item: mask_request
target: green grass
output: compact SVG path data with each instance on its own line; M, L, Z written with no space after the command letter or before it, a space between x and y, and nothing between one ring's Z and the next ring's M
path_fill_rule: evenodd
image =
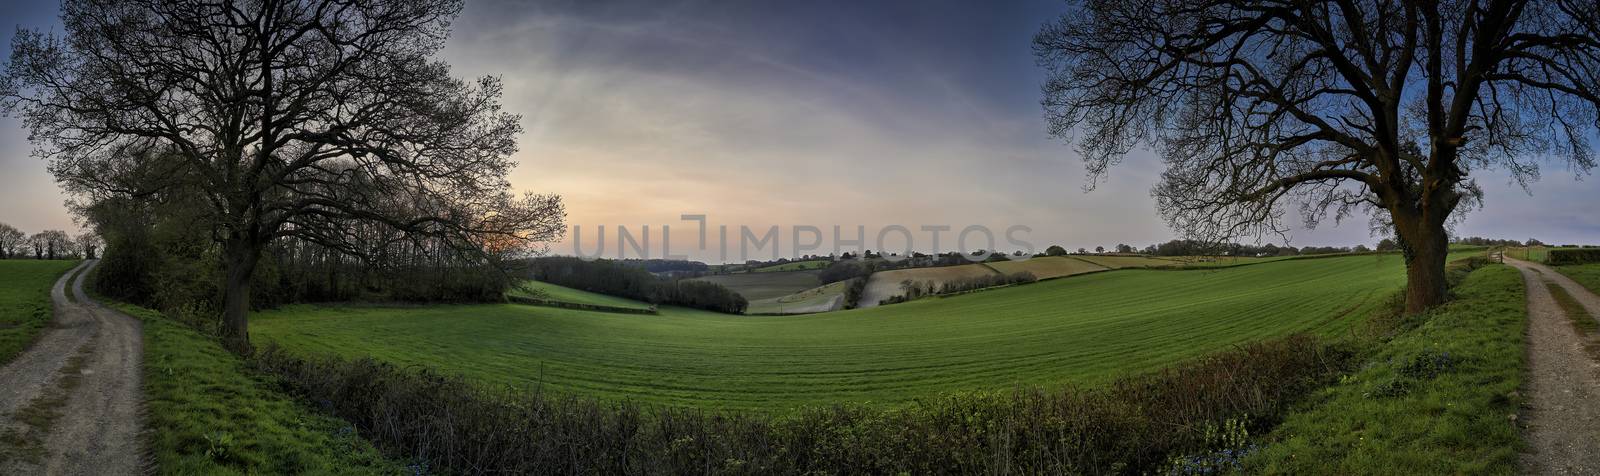
M828 267L831 262L830 260L807 260L805 261L795 261L787 263L763 267L755 269L751 272L761 273L821 269Z
M1190 268L1224 267L1284 260L1294 258L1294 256L1273 256L1265 257L1243 256L1179 256L1169 258L1175 261L1178 266Z
M1421 324L1378 346L1366 365L1317 394L1266 438L1268 443L1245 462L1246 472L1276 474L1510 474L1516 470L1520 440L1514 421L1524 366L1523 339L1526 320L1525 293L1520 273L1508 266L1490 266L1474 272L1454 290L1457 300L1414 320Z
M1553 269L1575 281L1594 293L1600 294L1600 263L1592 263L1588 264L1555 266L1551 267Z
M1108 268L1073 257L1058 257L1042 257L1029 259L1025 261L1007 261L987 263L979 266L987 266L1001 273L1009 274L1021 272L1029 272L1039 279L1046 279L1104 270Z
M0 365L10 362L34 341L52 318L52 308L50 290L58 278L78 264L76 260L0 260Z
M1403 266L1396 254L1291 261L1215 270L1177 271L1130 270L1101 273L876 308L789 317L743 317L664 307L659 316L626 315L517 305L482 305L405 308L297 306L255 314L251 327L256 340L275 341L296 352L374 357L401 365L421 365L487 383L531 387L618 399L720 408L781 409L810 404L849 401L893 405L944 391L1005 390L1020 384L1100 384L1131 372L1147 371L1246 342L1299 331L1338 336L1380 306L1404 281Z
M1535 262L1542 263L1548 260L1548 248L1543 246L1537 246L1533 247L1526 247L1519 250L1517 257L1524 260Z
M825 312L832 309L826 309L837 300L842 306L842 297L849 282L841 281L781 297L755 301L750 301L746 314L767 314Z
M144 336L144 389L146 397L146 425L151 431L147 444L159 474L398 474L406 468L383 457L370 443L355 433L349 424L317 412L281 391L273 381L252 371L245 362L222 348L217 341L148 309L124 304L111 305L142 320Z
M647 303L620 297L580 290L537 281L525 281L517 288L510 291L508 295L570 303L638 309L646 309L651 306Z
M821 285L817 277L820 272L815 270L754 273L742 273L705 276L693 279L719 284L739 294L748 300L753 301L778 298L811 289Z

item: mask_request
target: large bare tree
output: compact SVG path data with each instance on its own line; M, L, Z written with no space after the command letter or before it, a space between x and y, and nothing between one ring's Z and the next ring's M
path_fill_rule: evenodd
M1600 5L1593 0L1334 0L1087 0L1073 3L1071 12L1040 30L1033 44L1038 61L1048 70L1043 102L1052 135L1075 141L1096 182L1133 146L1154 146L1168 167L1153 194L1165 219L1175 228L1206 240L1285 232L1284 211L1296 204L1309 224L1330 213L1339 218L1366 211L1398 238L1408 262L1407 310L1415 313L1445 300L1444 268L1450 220L1483 196L1471 175L1498 166L1524 184L1537 177L1540 160L1557 159L1585 172L1594 165L1590 140L1600 121Z
M276 238L295 236L339 249L365 248L343 223L376 222L408 233L529 240L550 238L549 221L563 216L556 196L515 197L506 192L520 117L501 111L499 80L489 77L470 82L451 77L448 65L434 58L445 42L450 22L462 8L461 0L65 0L62 5L63 35L20 30L0 83L0 102L23 120L56 176L71 191L86 195L138 197L164 187L188 187L204 199L211 237L220 245L225 273L222 331L229 346L249 350L247 318L251 278L266 246ZM138 170L153 189L128 189L105 177L124 177Z
M10 258L15 253L20 252L27 238L26 234L8 224L0 223L0 259Z

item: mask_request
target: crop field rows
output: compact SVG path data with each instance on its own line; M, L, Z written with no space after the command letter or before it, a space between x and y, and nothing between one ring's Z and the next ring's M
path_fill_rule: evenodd
M1376 255L1282 262L1234 268L1175 272L1126 270L867 309L788 317L755 318L667 308L658 316L638 316L512 305L439 306L419 308L382 308L297 306L257 314L253 327L256 337L278 342L293 351L374 357L403 365L420 365L467 376L481 382L663 404L774 410L828 402L866 401L889 405L946 391L1007 389L1019 384L1097 383L1124 373L1148 370L1242 342L1294 332L1340 333L1369 312L1404 281L1400 256Z

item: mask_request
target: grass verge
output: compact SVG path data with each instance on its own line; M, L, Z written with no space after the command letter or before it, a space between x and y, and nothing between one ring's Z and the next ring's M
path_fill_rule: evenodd
M1573 296L1564 288L1552 280L1546 280L1546 286L1582 341L1587 352L1596 359L1600 359L1600 322Z
M1600 294L1600 263L1594 263L1590 264L1554 266L1550 267L1583 286L1592 292Z
M143 371L148 427L152 432L147 443L160 474L396 474L408 469L384 457L347 422L316 412L282 390L276 380L252 370L245 362L219 345L217 341L150 309L119 303L109 305L143 321L145 362Z
M1245 470L1253 473L1294 474L1510 474L1516 470L1520 438L1514 422L1524 370L1524 331L1527 319L1525 293L1520 274L1513 268L1497 264L1473 271L1453 291L1457 299L1433 311L1407 319L1404 329L1389 339L1375 344L1364 365L1339 379L1338 383L1315 393L1300 410L1294 412L1264 440L1265 444L1243 461Z
M59 277L77 265L79 261L59 260L14 260L0 260L0 365L8 363L32 344L53 317L50 290Z

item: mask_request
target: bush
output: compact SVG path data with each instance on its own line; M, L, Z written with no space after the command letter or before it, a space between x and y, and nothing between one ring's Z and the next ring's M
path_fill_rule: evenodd
M852 309L857 307L867 284L868 278L864 277L857 277L851 279L847 284L844 292L845 300L844 308L848 309Z
M535 389L521 393L481 387L460 378L363 359L300 358L268 344L253 363L353 424L391 454L446 472L540 474L692 474L1097 473L1142 473L1162 470L1179 455L1226 450L1212 434L1217 427L1262 429L1274 423L1291 401L1323 384L1349 361L1350 353L1301 335L1243 346L1152 374L1123 379L1103 388L1019 389L1015 391L944 395L893 410L851 405L801 409L786 416L646 406L548 394Z
M1579 248L1575 249L1549 249L1546 262L1552 265L1563 265L1593 263L1600 263L1600 248Z
M818 278L819 282L824 285L856 278L864 278L871 274L872 270L868 265L854 261L836 261L819 273Z
M937 294L951 294L991 287L1036 282L1037 278L1030 272L1023 271L1006 275L1001 274L957 278L942 283Z

